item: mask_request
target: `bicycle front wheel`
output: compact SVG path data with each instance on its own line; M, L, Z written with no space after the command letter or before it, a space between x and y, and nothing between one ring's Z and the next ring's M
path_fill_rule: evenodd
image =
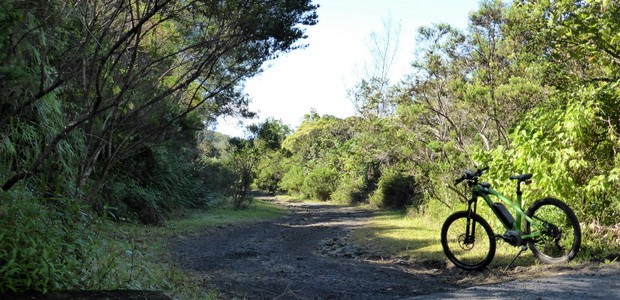
M581 242L581 231L577 218L571 208L561 201L553 198L546 198L537 201L530 206L525 214L534 220L534 225L526 221L526 234L536 234L540 232L541 236L528 241L529 247L535 256L543 262L548 263L562 263L570 261L575 257L579 250Z
M460 211L449 216L444 223L441 232L441 241L444 252L448 259L458 267L465 270L471 271L484 269L493 260L496 248L496 241L491 227L483 218L476 214L465 211Z

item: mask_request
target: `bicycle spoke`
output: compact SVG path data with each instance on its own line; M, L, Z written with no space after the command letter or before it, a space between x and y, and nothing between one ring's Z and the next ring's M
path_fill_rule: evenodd
M549 263L564 262L573 258L576 254L579 248L581 238L579 225L573 212L563 202L551 198L547 198L533 204L527 213L534 219L540 221L538 224L528 224L527 231L533 230L541 235L530 243L530 247L535 255L543 261Z
M469 270L475 270L483 268L492 260L495 250L495 240L489 225L477 215L471 219L468 227L467 217L466 212L460 212L453 215L447 219L442 230L442 243L444 251L450 260L458 267Z

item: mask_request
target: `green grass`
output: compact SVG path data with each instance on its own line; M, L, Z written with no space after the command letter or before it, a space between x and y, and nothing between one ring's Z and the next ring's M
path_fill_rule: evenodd
M202 211L191 212L188 214L180 216L169 221L164 231L168 233L181 234L194 234L208 228L224 225L231 225L268 220L283 216L286 212L286 209L264 201L254 200L248 208L236 211L229 208L216 208L206 212Z
M357 230L353 233L352 237L355 242L368 248L371 252L386 258L391 257L404 257L417 260L421 259L440 260L444 259L439 237L439 232L441 225L425 217L408 217L404 212L378 212L376 217L371 220L365 228Z
M440 214L433 216L429 213L413 215L408 215L403 212L377 212L376 216L369 221L366 227L353 232L352 237L354 242L370 250L371 254L380 256L384 259L403 259L424 268L440 269L431 273L437 275L438 279L461 284L475 284L492 283L552 276L564 273L579 272L584 269L593 272L606 266L615 266L609 262L598 264L591 263L587 253L580 253L575 261L565 264L553 265L540 263L529 250L523 253L512 266L516 268L509 270L504 270L520 249L501 241L497 241L497 248L495 257L489 268L481 272L466 272L447 264L448 268L438 267L448 262L443 252L440 240L440 229L449 213L444 216ZM500 230L495 223L490 222L496 232Z
M126 267L134 270L123 270L122 273L129 274L133 282L129 288L138 289L162 290L168 295L178 299L213 299L213 295L203 289L200 285L207 279L198 274L186 272L173 264L170 256L169 241L180 237L198 235L210 228L231 225L263 221L277 218L287 213L285 209L264 201L253 201L251 205L245 209L236 211L226 208L217 208L204 211L187 211L174 217L167 221L165 226L157 227L129 224L110 226L101 233L108 236L110 241L107 247L114 248L113 252L129 254L130 260L134 262ZM116 258L111 254L111 264L122 263L126 264L127 257Z
M285 209L274 204L258 200L254 200L252 204L245 209L239 210L235 210L225 207L215 208L207 210L191 210L178 213L167 220L165 225L160 227L147 226L135 224L123 224L117 234L122 234L127 238L137 240L147 239L151 243L153 238L171 238L177 236L183 236L199 234L205 230L211 228L226 225L231 225L262 221L276 218L282 216L287 213Z
M439 219L426 215L411 216L403 212L378 212L377 216L372 219L366 227L355 231L352 236L355 242L369 249L372 253L385 258L403 258L415 261L438 261L443 262L447 260L443 252L440 240L440 232L444 219ZM497 240L497 250L492 265L505 267L520 249ZM531 252L527 251L523 253L514 265L531 265L536 263Z

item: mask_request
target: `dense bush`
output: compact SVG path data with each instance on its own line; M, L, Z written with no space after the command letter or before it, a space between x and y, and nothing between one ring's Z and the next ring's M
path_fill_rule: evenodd
M318 167L311 171L306 177L303 183L302 189L302 193L308 198L317 199L325 201L330 199L332 194L335 190L338 184L338 173L334 170L328 167Z
M305 177L303 167L299 165L294 165L289 167L284 175L280 184L281 188L286 191L290 194L295 195L300 194L303 186Z
M25 290L29 289L42 290L58 289L64 287L77 286L77 277L72 274L79 271L86 266L85 256L89 251L89 242L88 238L72 218L69 212L61 213L49 211L36 200L21 198L17 200L13 194L3 193L0 206L0 292Z
M511 150L500 147L489 153L479 155L481 159L490 161L496 181L503 180L514 173L529 172L534 174L532 186L526 191L529 200L549 196L561 198L572 207L581 221L589 223L595 221L605 225L616 225L620 216L620 197L611 191L619 189L620 177L620 156L616 154L618 135L609 131L608 125L598 109L603 103L596 103L601 100L588 98L593 94L588 93L588 97L574 93L566 103L554 109L535 110L517 126L511 136L514 146Z
M380 179L377 188L370 197L370 203L375 206L383 208L394 209L405 209L413 205L417 206L420 204L423 197L417 185L413 176L404 174L396 171L388 171L383 174Z
M367 200L367 194L365 191L365 186L363 180L359 179L358 180L344 179L346 180L341 180L340 185L336 189L336 190L331 197L335 202L345 204L352 204L361 203Z
M139 245L123 240L121 230L115 228L116 224L91 215L87 207L78 207L69 199L39 199L23 196L27 193L7 192L0 194L0 295L6 292L76 290L114 290L125 289L152 290L173 289L173 282L178 275L174 269L167 268L163 272L161 266L156 266Z
M274 194L282 189L280 186L285 172L283 160L285 159L281 153L273 151L263 156L257 167L256 173L256 177L254 182L257 188Z
M0 195L0 292L32 290L41 291L77 289L108 289L137 287L137 283L132 280L132 273L143 264L138 253L133 253L127 248L94 231L104 224L100 219L93 218L81 207L76 206L70 199L39 199L21 196L16 193L5 192Z
M139 154L121 163L122 167L114 172L111 182L103 188L102 201L106 205L105 210L108 215L118 219L138 219L142 224L161 225L167 213L182 208L188 208L203 207L209 203L208 191L202 181L210 176L199 162L192 161L191 157L183 153L184 148L177 148L161 146L146 148Z

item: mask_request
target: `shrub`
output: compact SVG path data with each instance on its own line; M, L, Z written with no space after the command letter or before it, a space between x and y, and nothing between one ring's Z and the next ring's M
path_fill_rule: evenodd
M305 178L304 173L302 166L295 165L289 168L284 174L281 181L280 187L284 190L291 194L300 194Z
M284 167L282 161L284 159L280 152L273 152L263 157L258 165L256 172L255 184L257 188L262 190L267 191L273 194L281 189L280 186L284 172Z
M329 200L332 194L335 190L337 186L338 180L338 173L334 170L328 167L319 167L312 170L305 179L303 184L302 191L305 196L311 198L322 200L324 201Z
M102 190L101 196L106 205L107 213L117 219L135 219L146 225L161 225L167 213L178 209L187 208L203 207L209 204L207 195L209 186L202 182L204 177L211 179L219 176L210 176L212 172L218 171L204 164L195 163L190 157L171 147L159 146L145 149L137 155L122 162L114 171L114 176Z
M343 204L352 204L364 202L367 198L367 193L365 192L365 188L364 183L362 178L358 178L357 180L352 179L346 180L341 180L341 184L337 187L336 191L332 194L332 198L335 202Z
M404 209L410 206L418 206L420 203L423 196L420 192L413 176L410 175L406 175L396 171L387 171L389 172L384 172L379 181L377 189L370 197L370 203L375 206L382 208L395 209Z
M0 192L0 296L8 292L76 290L104 290L135 289L152 290L171 289L175 269L160 270L142 251L146 247L124 241L125 231L112 227L113 223L94 217L79 203L68 198L44 199L34 198L23 191L17 192Z
M0 292L32 290L41 291L76 288L81 286L84 273L89 267L89 260L94 240L88 232L84 223L86 214L81 213L73 207L68 199L57 199L44 201L53 201L56 208L48 208L42 200L21 196L17 197L14 193L5 192L0 197Z

